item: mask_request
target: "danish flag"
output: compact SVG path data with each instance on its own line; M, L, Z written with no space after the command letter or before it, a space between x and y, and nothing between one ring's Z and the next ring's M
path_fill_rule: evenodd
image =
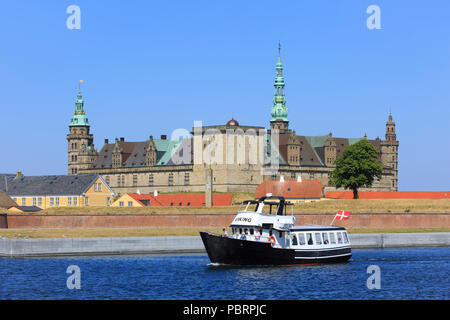
M337 215L336 213L335 219L341 220L345 220L349 218L351 212L348 211L338 210Z

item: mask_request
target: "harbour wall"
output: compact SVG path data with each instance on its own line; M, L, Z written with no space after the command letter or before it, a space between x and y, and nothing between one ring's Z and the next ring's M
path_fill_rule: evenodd
M230 214L224 213L208 213L206 214L135 214L93 215L84 214L58 215L23 214L6 214L6 219L0 220L0 228L89 228L132 227L228 227L235 217L235 213ZM335 220L334 224L349 228L406 228L410 227L433 228L450 227L450 213L352 213L350 219L342 221ZM305 213L303 214L295 214L296 225L309 224L329 225L336 213Z
M0 238L0 256L7 257L45 256L96 255L133 254L164 254L187 253L204 253L205 249L199 236L173 236L169 237L117 237L95 238L68 238L46 239L18 239ZM350 241L353 248L381 248L404 247L435 247L450 246L450 233L392 233L370 234L349 234Z

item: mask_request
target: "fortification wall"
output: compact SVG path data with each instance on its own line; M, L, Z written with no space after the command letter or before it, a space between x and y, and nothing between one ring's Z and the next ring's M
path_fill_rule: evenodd
M236 214L222 214L212 213L210 214L165 214L161 215L153 214L131 215L50 215L22 214L8 214L6 224L8 228L95 228L118 227L224 227L230 225ZM416 227L431 228L450 227L450 213L352 213L350 219L342 221L335 221L334 225L339 225L349 228L383 228ZM333 219L335 213L322 214L316 213L307 213L303 214L296 214L296 225L309 224L316 224L329 225Z

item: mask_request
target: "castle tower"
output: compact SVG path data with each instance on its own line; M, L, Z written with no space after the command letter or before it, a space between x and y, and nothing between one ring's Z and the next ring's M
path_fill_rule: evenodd
M69 134L67 135L68 147L68 174L78 174L79 169L87 169L92 168L97 156L97 152L94 147L93 138L93 134L90 134L90 127L87 116L84 111L84 103L82 98L80 84L79 87L79 91L75 105L76 107L69 126Z
M274 86L275 91L274 92L273 106L271 110L271 115L272 117L270 122L271 130L278 129L280 134L289 132L288 126L290 122L287 120L288 110L285 105L286 103L285 94L284 90L285 86L283 74L283 66L282 66L280 53L281 47L279 42L278 52L279 51L278 61L276 65L276 76Z
M386 123L386 127L385 140L380 142L381 148L381 159L383 166L391 168L393 174L392 179L390 183L390 187L392 191L398 191L398 149L399 143L396 138L395 123L390 113L389 115L388 121Z

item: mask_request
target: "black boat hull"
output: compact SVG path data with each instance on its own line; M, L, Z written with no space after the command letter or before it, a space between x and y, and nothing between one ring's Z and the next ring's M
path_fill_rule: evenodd
M351 249L349 246L338 248L323 250L300 250L277 248L273 248L270 243L251 241L229 238L230 237L219 236L204 232L200 232L201 237L209 258L212 263L231 265L299 265L325 263L337 263L347 261L351 256Z

